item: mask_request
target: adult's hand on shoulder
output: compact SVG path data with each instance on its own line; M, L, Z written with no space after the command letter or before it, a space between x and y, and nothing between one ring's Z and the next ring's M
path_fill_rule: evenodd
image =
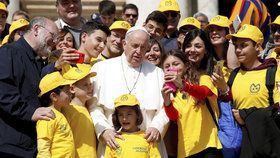
M159 130L153 127L150 127L146 129L144 138L149 142L158 142L160 139L160 134Z
M37 108L32 116L32 121L45 120L49 121L50 119L54 119L56 117L54 113L50 107L40 107L38 108Z
M107 129L101 134L103 135L101 135L104 141L110 148L115 149L119 148L119 144L117 143L115 138L123 139L123 137L113 129Z

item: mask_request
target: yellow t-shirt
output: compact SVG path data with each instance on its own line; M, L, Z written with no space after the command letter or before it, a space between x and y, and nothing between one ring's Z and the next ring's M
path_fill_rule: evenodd
M62 109L62 112L65 116L68 121L73 132L74 140L76 151L76 158L95 158L97 157L96 152L96 137L93 123L90 115L88 111L85 107L77 105L74 105L70 104L70 106L68 106Z
M277 59L276 60L278 64L279 65L280 65L279 62L280 64L280 59L279 55L277 55L276 51L274 50L276 49L274 49L271 54L270 57L271 58ZM278 54L279 54L279 53L278 52Z
M37 121L36 129L37 129L38 153L37 158L69 158L73 158L75 157L75 153L74 142L72 132L70 127L66 119L60 112L53 108L54 109L52 109L55 114L56 118L53 120L48 121L42 120Z
M122 136L124 139L125 140L117 139L116 140L120 146L117 150L111 149L110 147L106 146L106 148L104 158L160 158L160 155L157 144L149 143L147 141L144 137L144 132L142 131L138 131L140 132L130 133L122 133Z
M174 107L176 108L179 114L179 117L177 121L178 127L178 158L182 158L190 156L198 153L204 150L209 147L213 147L219 149L223 148L218 138L217 130L216 126L206 105L205 102L196 103L195 99L191 96L187 96L186 98L182 97L182 93L177 92L173 102ZM204 85L208 87L216 96L207 97L215 114L218 119L219 112L217 102L217 89L213 84L209 75L202 75L199 80L200 85Z
M265 86L266 80L266 73L267 69L250 71L245 71L240 69L235 78L231 88L232 92L233 102L236 108L239 109L247 109L253 107L262 108L267 107L269 106L268 95L268 91L266 85ZM273 98L275 103L279 101L279 96L278 91L276 85L275 85ZM278 67L276 74L276 81L279 81L279 69Z

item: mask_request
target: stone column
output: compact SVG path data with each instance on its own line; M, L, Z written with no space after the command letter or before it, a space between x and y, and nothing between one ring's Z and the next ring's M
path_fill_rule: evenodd
M218 0L197 0L198 2L197 1L198 7L198 11L203 13L207 15L209 19L209 20L218 14Z
M9 14L7 20L8 23L11 23L12 16L15 11L20 10L20 0L10 0L10 5L9 3L7 10L8 8Z

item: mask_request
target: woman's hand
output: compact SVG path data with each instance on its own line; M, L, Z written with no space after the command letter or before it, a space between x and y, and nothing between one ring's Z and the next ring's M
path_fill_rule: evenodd
M172 93L172 89L171 89L165 85L164 85L161 91L164 102L165 107L166 106L169 106L171 104L170 93Z
M211 77L212 81L221 92L225 92L228 91L228 87L229 88L226 82L222 71L220 67L217 67L215 73L214 71Z

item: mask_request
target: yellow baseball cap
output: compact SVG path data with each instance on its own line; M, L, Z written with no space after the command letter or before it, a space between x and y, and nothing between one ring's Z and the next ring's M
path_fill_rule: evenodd
M39 95L39 96L43 96L41 95L45 94L50 91L60 86L66 85L70 85L74 83L76 81L74 80L68 80L62 77L62 75L58 72L55 72L48 74L42 78L40 82L39 87L41 91Z
M114 24L113 22L109 28L111 30L118 29L122 29L127 31L127 30L131 28L131 26L128 22L124 21L115 21Z
M116 98L114 102L115 108L119 107L120 106L131 106L140 105L139 101L138 100L135 95L129 94L124 94Z
M276 19L271 23L268 25L280 25L280 15L278 15Z
M0 3L0 10L2 10L6 12L8 16L8 11L5 4L1 2Z
M232 39L232 37L241 38L247 38L252 40L256 42L257 43L262 44L264 39L263 36L262 32L260 31L258 27L251 25L247 24L243 24L245 25L242 25L240 29L236 32L238 33L230 34L229 34L225 37L228 39Z
M76 64L77 67L71 67L68 71L63 74L63 77L66 79L72 80L76 80L75 82L79 81L80 80L89 75L91 76L89 77L92 77L96 75L96 73L94 72L90 72L91 68L91 65L87 64Z
M161 12L170 11L175 11L179 12L180 10L179 6L176 0L161 0L159 5L159 9L157 9Z
M229 26L231 22L228 18L229 17L218 15L217 15L211 19L209 23L206 27L206 28L212 25L220 26L221 27L225 27L229 28Z
M199 29L201 28L201 24L198 20L193 17L188 17L184 19L183 19L180 24L179 29L184 26L189 25L193 26Z
M2 41L2 45L6 44L7 42L8 44L9 35L6 35Z
M25 26L28 26L29 24L29 22L25 19L19 19L11 23L11 25L9 29L9 34L10 34L16 30Z

